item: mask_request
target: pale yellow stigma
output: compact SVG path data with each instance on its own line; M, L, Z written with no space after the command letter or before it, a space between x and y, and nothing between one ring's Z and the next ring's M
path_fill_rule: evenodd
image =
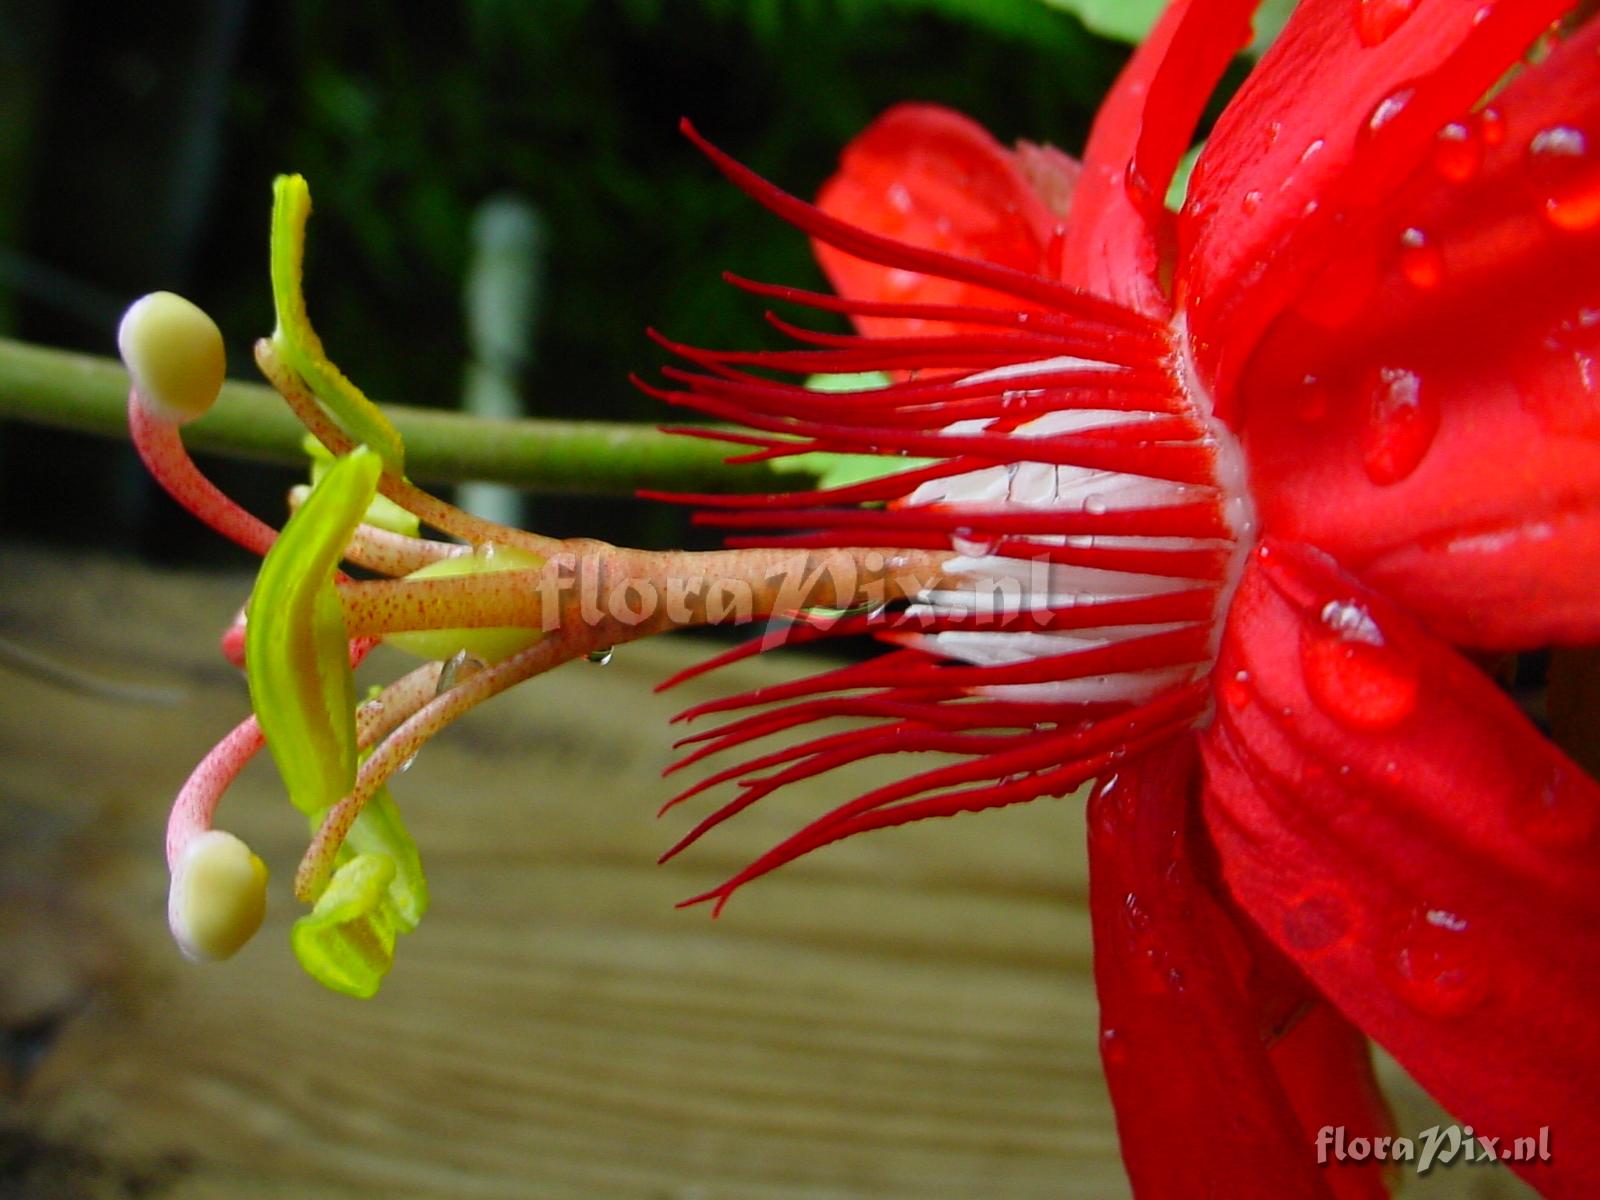
M171 292L153 292L134 302L124 314L118 330L118 348L141 400L156 416L178 425L198 418L208 411L220 392L225 374L225 354L221 333L212 318L192 302Z
M266 865L237 837L221 830L208 830L194 836L182 849L173 865L169 899L169 926L183 954L193 961L215 961L231 957L256 933L264 917L267 877Z

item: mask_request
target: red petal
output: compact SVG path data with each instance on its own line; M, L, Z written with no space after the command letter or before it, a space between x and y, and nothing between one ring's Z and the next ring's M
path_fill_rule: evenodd
M902 242L1046 276L1047 248L1061 221L1036 193L1020 161L976 123L954 111L927 104L906 104L890 109L850 143L842 155L840 171L824 185L816 203L826 214ZM818 241L813 248L835 289L845 298L1017 309L1019 301L975 285L867 262ZM862 333L891 336L950 332L960 327L939 321L861 316L854 319ZM1034 177L1045 179L1057 204L1071 182L1059 159L1033 147L1026 159Z
M1451 130L1395 197L1388 222L1347 257L1365 284L1333 288L1355 297L1357 308L1286 314L1268 335L1243 383L1244 435L1263 526L1280 536L1316 544L1455 643L1504 648L1600 638L1600 262L1600 22L1593 21L1537 67L1529 68L1495 98L1492 122L1474 115Z
M1199 881L1191 852L1194 749L1188 739L1141 757L1099 786L1089 806L1090 900L1095 939L1095 975L1101 1003L1102 1055L1117 1116L1123 1155L1137 1196L1190 1196L1203 1179L1210 1194L1242 1200L1331 1195L1269 1059L1250 1000L1239 982L1247 952L1229 918Z
M1409 16L1376 45L1364 45L1357 0L1304 0L1270 51L1219 120L1194 172L1181 224L1178 303L1188 309L1198 365L1227 407L1226 393L1261 332L1323 264L1337 257L1348 232L1383 214L1382 207L1413 166L1425 159L1435 132L1470 108L1573 0L1522 0L1487 5L1475 0L1420 0Z
M1098 114L1085 154L1083 174L1063 255L1062 279L1151 315L1165 316L1171 308L1160 281L1163 249L1170 249L1171 221L1164 207L1165 192L1205 104L1230 59L1250 38L1250 17L1260 0L1180 0L1172 4L1133 56Z
M1600 1095L1600 1027L1593 1018L1600 987L1600 788L1550 745L1473 666L1310 549L1268 541L1251 561L1232 607L1218 663L1219 703L1215 724L1203 735L1205 812L1230 890L1271 939L1347 1017L1388 1048L1448 1109L1506 1147L1549 1126L1558 1151L1549 1163L1512 1164L1548 1196L1600 1195Z

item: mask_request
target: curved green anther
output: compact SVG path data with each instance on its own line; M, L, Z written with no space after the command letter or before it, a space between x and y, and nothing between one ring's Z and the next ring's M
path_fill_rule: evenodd
M270 272L277 324L271 339L281 359L305 381L314 395L352 440L370 446L379 454L386 469L398 475L403 473L404 457L402 438L380 410L329 360L307 314L301 285L306 225L311 209L309 189L302 175L282 175L275 179L271 231Z
M291 799L316 830L329 808L354 788L358 760L354 685L345 626L333 577L343 550L372 501L383 466L376 454L363 446L331 465L285 527L264 560L251 597L246 632L246 666L253 708ZM311 913L296 923L292 941L302 966L327 987L354 995L372 995L390 966L396 934L413 930L428 906L428 892L416 849L385 789L380 789L356 822L340 854L341 865Z

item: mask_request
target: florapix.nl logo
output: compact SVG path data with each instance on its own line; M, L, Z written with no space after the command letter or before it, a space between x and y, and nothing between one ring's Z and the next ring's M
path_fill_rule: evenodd
M1550 1127L1541 1125L1535 1134L1513 1138L1494 1137L1476 1133L1471 1125L1436 1125L1420 1131L1416 1137L1349 1135L1345 1127L1325 1125L1318 1130L1315 1144L1317 1165L1374 1162L1413 1164L1417 1175L1426 1175L1436 1166L1457 1164L1484 1165L1551 1161Z

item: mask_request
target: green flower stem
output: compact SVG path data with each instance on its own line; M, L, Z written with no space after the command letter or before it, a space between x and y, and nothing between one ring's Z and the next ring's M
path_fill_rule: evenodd
M724 493L805 488L808 478L793 471L780 474L763 465L730 467L721 460L737 448L701 439L669 435L646 425L613 422L480 418L439 410L385 404L383 410L405 440L407 474L423 483L499 482L546 494L630 495L639 488ZM127 372L118 360L46 348L0 337L0 417L113 437L126 437ZM306 458L300 442L305 430L274 391L264 385L229 381L211 412L184 428L184 440L193 451L302 466Z

